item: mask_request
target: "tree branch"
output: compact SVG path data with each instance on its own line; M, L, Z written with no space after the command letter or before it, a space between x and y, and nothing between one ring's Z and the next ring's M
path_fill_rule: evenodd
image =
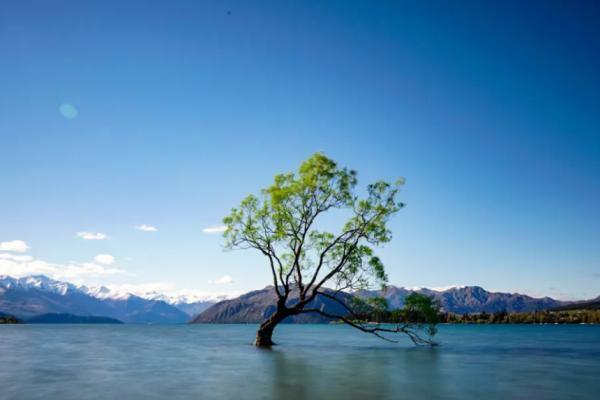
M342 301L333 295L328 294L324 292L318 292L317 294L325 297L337 302L339 304L343 306L351 315L357 319L361 319L359 315Z
M415 345L426 345L434 347L439 344L434 341L423 338L409 328L408 325L398 326L395 328L383 328L378 325L371 327L366 327L345 317L327 313L319 309L305 309L300 312L315 312L329 318L339 320L363 332L372 334L382 339L390 342L397 343L398 341L384 336L380 333L394 333L392 334L403 333L407 335Z

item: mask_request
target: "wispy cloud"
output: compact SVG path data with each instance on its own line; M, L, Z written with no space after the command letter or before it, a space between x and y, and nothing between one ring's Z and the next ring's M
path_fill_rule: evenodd
M136 229L146 232L155 232L159 230L155 227L150 225L142 224L137 226L136 225Z
M123 274L127 275L126 271L116 268L110 268L97 262L71 262L64 264L51 263L28 256L23 256L6 253L0 253L0 275L9 275L15 277L21 277L31 275L42 274L57 280L66 280L74 283L81 284L89 279L111 275Z
M63 269L58 271L53 275L58 279L65 279L74 282L84 282L86 279L110 275L120 274L129 275L125 270L117 268L108 268L105 266L92 262L85 262L83 263L75 263L67 265Z
M29 248L25 241L19 240L11 240L13 241L0 242L0 251L21 252L26 252Z
M85 240L104 240L108 238L106 234L98 232L79 232L78 231L77 236L78 237Z
M207 234L213 234L222 233L226 231L227 227L225 226L215 226L211 227L208 227L203 229L202 231Z
M210 281L210 283L221 285L224 285L231 284L235 282L233 278L232 277L228 275L225 275L213 281Z
M468 285L448 285L444 286L439 286L428 288L435 291L446 291L452 289L459 288L463 288L467 286Z
M115 257L109 254L99 254L94 257L95 261L100 264L106 265L110 265L114 264L115 260Z
M0 260L10 260L20 262L24 262L33 261L33 257L32 256L24 255L16 255L8 253L0 253Z
M406 289L416 291L424 289L427 289L440 292L456 288L462 288L468 286L466 285L448 285L446 286L434 286L430 287L426 286L422 286L404 287Z

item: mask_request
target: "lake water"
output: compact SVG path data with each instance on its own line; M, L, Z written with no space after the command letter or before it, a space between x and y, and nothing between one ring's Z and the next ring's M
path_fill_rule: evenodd
M277 328L275 339L279 344L271 350L257 349L251 345L256 325L191 325L169 326L111 325L0 325L0 399L15 399L250 399L544 399L600 399L600 326L483 326L441 325L438 339L443 344L436 349L414 347L407 339L401 345L388 343L343 326L317 325L285 325Z

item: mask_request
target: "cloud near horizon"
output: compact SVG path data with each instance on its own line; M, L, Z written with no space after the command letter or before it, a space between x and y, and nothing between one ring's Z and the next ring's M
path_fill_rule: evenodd
M94 257L95 262L105 265L110 265L114 264L115 260L115 257L109 254L99 254Z
M33 257L32 256L24 255L16 255L8 253L0 253L0 260L9 260L18 262L22 262L33 261Z
M104 240L108 238L106 234L98 232L79 232L75 235L80 238L86 240Z
M220 291L216 292L193 289L178 289L175 284L168 282L149 282L151 283L127 284L114 284L104 286L114 293L131 294L145 298L154 298L163 299L162 296L173 300L177 300L189 302L204 301L218 301L236 297L243 294L243 291L238 290L228 291Z
M19 240L11 240L13 241L0 242L0 251L18 252L22 253L27 251L29 248L25 241Z
M223 285L232 284L235 282L233 278L229 275L225 275L213 281L210 281L210 283L219 285Z
M148 232L155 232L159 230L155 227L150 225L145 224L141 224L141 225L136 226L136 229L141 231Z
M405 287L405 289L417 291L422 289L426 289L441 292L456 288L463 288L468 286L470 285L463 284L461 285L457 285L435 286L430 286L432 287L424 286L419 286Z
M227 227L223 225L224 226L216 226L204 228L202 231L207 234L213 234L222 233L226 231Z
M86 279L100 277L110 275L124 274L129 275L126 271L116 268L110 268L97 262L70 262L66 264L59 264L51 263L26 255L16 255L8 253L0 253L0 275L8 275L17 278L32 275L45 275L51 278L59 280L65 280L72 283L81 284L85 283Z

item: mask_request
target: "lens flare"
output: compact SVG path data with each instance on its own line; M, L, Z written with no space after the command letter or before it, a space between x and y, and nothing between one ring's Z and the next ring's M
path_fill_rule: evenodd
M59 110L62 116L69 119L72 119L76 117L78 113L78 111L72 104L68 103L64 103L59 106Z

